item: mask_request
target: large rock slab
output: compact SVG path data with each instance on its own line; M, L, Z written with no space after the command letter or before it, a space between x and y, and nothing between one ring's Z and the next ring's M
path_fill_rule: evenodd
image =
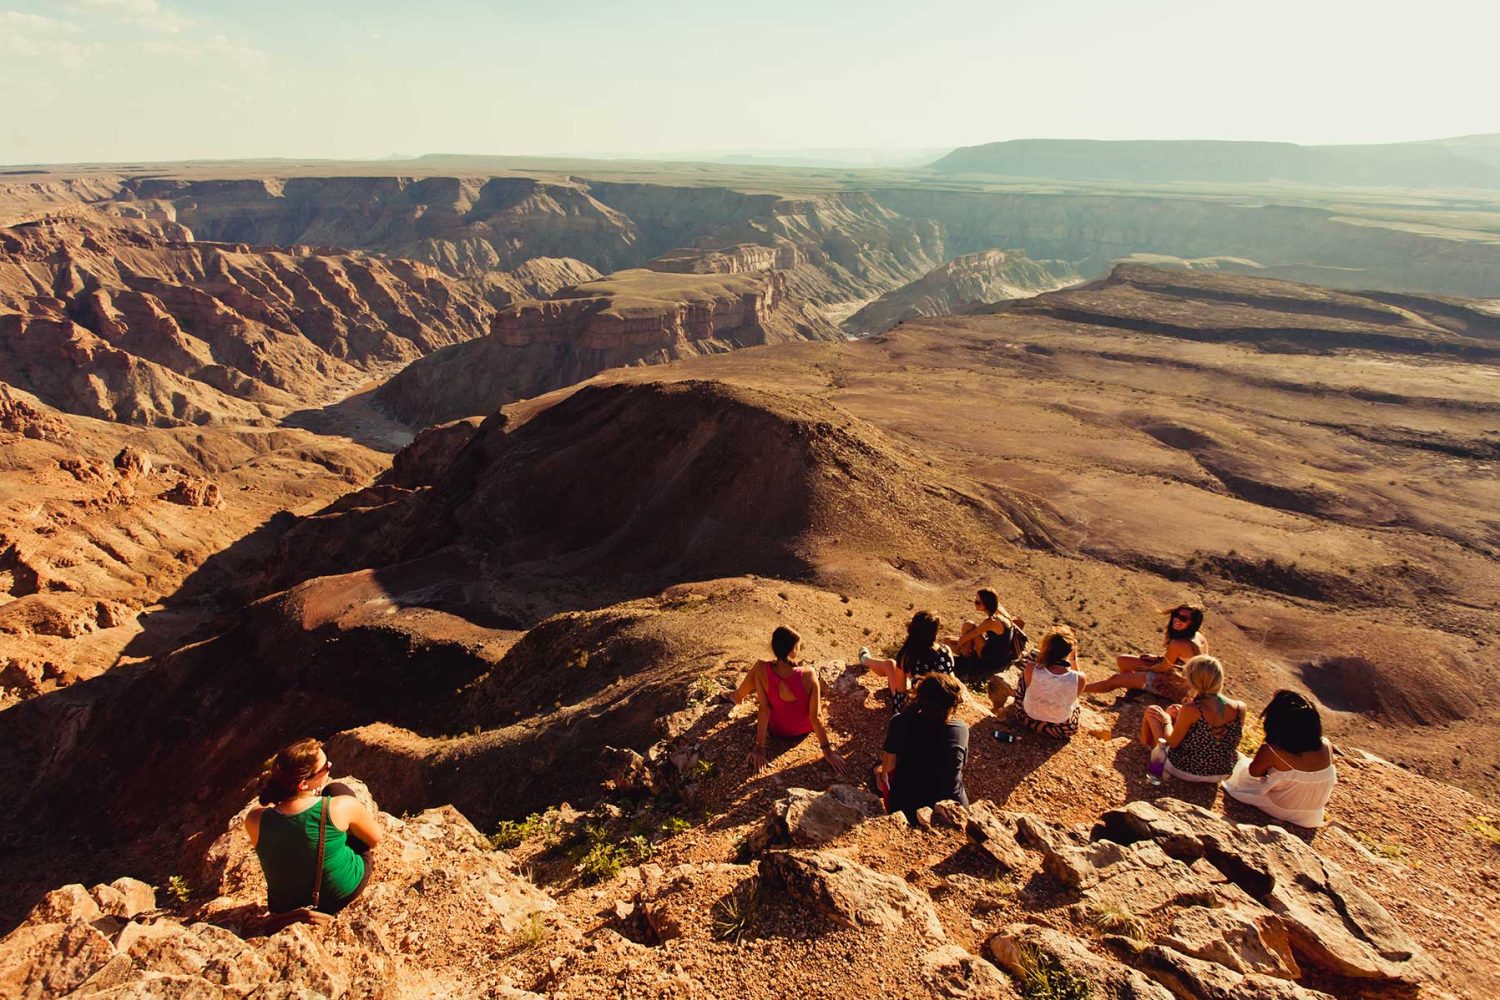
M791 787L775 807L775 813L785 828L793 844L804 847L815 847L828 843L863 821L883 814L885 810L879 797L868 791L845 784L836 784L823 792Z
M1110 937L1108 942L1130 965L1168 990L1179 1000L1335 1000L1328 994L1307 988L1285 979L1253 973L1240 973L1214 961L1205 961L1159 945L1145 945L1120 937Z
M1279 827L1234 824L1203 808L1170 798L1153 803L1138 801L1103 814L1099 833L1108 839L1127 842L1151 839L1169 856L1188 862L1203 858L1284 922L1293 950L1307 963L1350 978L1384 980L1411 985L1430 979L1434 971L1431 962L1384 908L1333 863L1323 860L1311 846Z
M991 963L953 944L945 944L926 952L921 959L922 978L935 995L962 1000L1020 1000L1020 996L1006 977Z
M1030 924L1010 924L988 940L987 948L992 958L1019 982L1021 995L1037 995L1046 979L1067 978L1092 989L1092 995L1100 1000L1173 1000L1173 994L1143 974L1108 957L1092 952L1081 942L1058 931Z
M773 852L760 859L760 874L765 884L849 927L887 932L910 928L938 940L943 939L943 930L929 898L914 891L901 879L878 872L840 855L829 852L793 850Z

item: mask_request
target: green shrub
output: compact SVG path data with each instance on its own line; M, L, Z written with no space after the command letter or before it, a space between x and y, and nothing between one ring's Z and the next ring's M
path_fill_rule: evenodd
M186 879L179 875L171 875L165 885L157 887L158 891L162 892L166 898L168 906L179 909L186 907L190 902L192 897L192 891Z
M529 839L539 836L544 838L544 847L554 847L561 836L562 822L559 812L554 808L541 813L534 813L522 820L503 820L498 823L496 832L486 839L493 850L513 850Z
M687 831L692 828L692 823L682 817L672 816L661 822L660 831L664 836L671 837Z
M1020 953L1021 963L1021 995L1028 1000L1091 1000L1095 994L1093 984L1083 977L1068 972L1055 957L1042 951L1034 946L1023 946Z

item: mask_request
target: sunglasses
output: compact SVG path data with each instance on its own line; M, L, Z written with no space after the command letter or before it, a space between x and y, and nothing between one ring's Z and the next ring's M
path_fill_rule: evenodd
M314 772L313 771L313 776L330 772L332 767L332 760L325 755L325 764Z

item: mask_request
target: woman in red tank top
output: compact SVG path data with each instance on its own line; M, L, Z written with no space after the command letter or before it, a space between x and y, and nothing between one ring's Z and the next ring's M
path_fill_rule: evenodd
M797 739L811 732L816 733L825 761L841 776L844 772L844 761L832 748L820 715L820 688L816 671L797 664L796 657L800 644L800 636L790 628L781 625L773 631L771 643L775 660L758 661L752 669L758 709L757 718L756 744L749 757L753 771L758 772L767 765L766 748L769 733L784 738Z

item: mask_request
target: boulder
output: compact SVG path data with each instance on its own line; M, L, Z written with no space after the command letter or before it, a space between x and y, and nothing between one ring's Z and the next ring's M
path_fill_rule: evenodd
M115 951L106 936L87 922L24 924L0 941L0 996L24 1000L58 997L73 991L114 957Z
M1019 991L1026 996L1044 995L1039 990L1049 980L1069 979L1101 1000L1173 1000L1173 994L1144 975L1109 958L1090 951L1083 943L1056 930L1023 923L1010 924L988 940L987 948L992 958L1022 985Z
M821 793L802 788L790 788L784 797L776 803L774 811L794 844L806 847L821 846L843 834L864 820L881 815L884 811L880 798L868 791L844 784L836 784Z
M968 836L1006 872L1017 871L1026 864L1026 855L1017 838L1020 820L1017 814L1004 812L995 808L988 800L979 800L970 804L965 827Z
M1161 945L1144 945L1119 936L1106 939L1110 946L1135 968L1168 990L1179 1000L1335 1000L1328 994L1301 986L1286 979L1254 973L1242 973L1215 962L1195 958Z
M147 476L152 472L153 466L151 458L134 447L127 445L114 457L113 464L120 477L127 479Z
M211 480L195 477L188 477L180 480L162 494L162 499L180 505L192 507L216 508L222 505L222 495L219 485Z
M929 898L914 891L901 879L875 871L840 855L829 852L793 850L772 852L759 861L759 870L765 884L851 928L892 932L909 927L936 940L942 940L943 930Z
M1292 949L1306 963L1349 978L1384 980L1410 985L1428 980L1434 971L1431 963L1384 908L1333 863L1323 860L1311 846L1278 826L1237 825L1203 808L1169 798L1153 803L1137 801L1103 815L1099 833L1123 841L1151 839L1169 855L1183 861L1205 860L1279 918L1287 930Z
M53 923L91 923L103 916L103 912L92 895L79 884L72 884L51 891L32 909L25 922L29 925Z
M1301 974L1292 953L1286 928L1279 918L1260 907L1226 906L1210 907L1195 906L1185 908L1174 917L1167 935L1158 942L1176 951L1201 960L1214 962L1240 974L1262 974L1284 979L1296 979Z
M966 1000L1019 1000L1019 996L1009 981L994 965L956 945L946 944L926 952L921 959L921 972L923 980L935 995Z

